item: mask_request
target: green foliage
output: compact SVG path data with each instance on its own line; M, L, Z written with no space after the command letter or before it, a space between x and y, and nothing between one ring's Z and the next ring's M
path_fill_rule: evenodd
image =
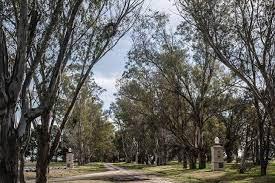
M108 117L102 110L102 104L94 95L94 87L88 82L86 82L81 91L78 101L77 101L70 121L69 122L65 131L65 135L68 139L67 148L71 147L73 149L80 164L86 163L92 161L100 161L107 160L112 158L113 142L112 144L114 133L114 128L112 124L108 119Z
M113 110L118 123L126 135L136 139L142 137L143 141L138 143L140 148L137 152L144 151L155 157L155 152L167 153L166 147L174 149L170 151L171 157L181 149L185 149L184 152L190 156L197 156L198 153L202 152L201 157L205 157L205 153L209 153L214 137L218 136L224 139L224 126L216 116L219 111L224 109L223 95L231 90L234 79L229 72L223 72L223 68L218 62L209 46L205 45L201 36L191 32L187 35L183 34L183 30L188 30L187 25L181 25L176 33L169 32L167 27L168 19L166 15L158 13L141 17L134 29L133 34L133 46L129 53L129 59L126 66L126 70L119 82L119 90L117 100ZM187 36L191 38L192 48L187 47L188 42L185 40ZM149 145L143 147L140 143ZM150 137L146 144L147 137Z

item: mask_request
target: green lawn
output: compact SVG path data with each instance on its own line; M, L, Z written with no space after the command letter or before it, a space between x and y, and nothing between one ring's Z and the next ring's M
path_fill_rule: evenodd
M179 183L184 182L199 182L197 183L206 182L212 183L217 182L231 182L246 183L250 182L261 183L275 183L275 163L271 163L268 169L268 176L262 177L259 176L259 167L255 167L250 169L247 173L243 174L239 174L235 164L226 164L226 168L224 172L212 172L209 163L206 169L200 170L193 170L183 169L181 164L179 164L176 162L171 162L167 165L162 166L146 165L142 165L127 163L115 163L115 165L125 168L130 169L139 170L149 174L153 174L169 178Z
M51 162L50 165L50 167L65 167L66 165L66 163L64 162ZM36 162L31 162L27 161L26 163L25 161L25 167L35 167L36 166Z
M78 166L77 163L75 163L74 168L68 170L76 170L82 172L100 172L105 171L106 169L103 163L99 162L92 162L94 163L89 163L82 166ZM51 162L50 165L50 170L60 168L64 168L66 167L66 163L64 162ZM34 162L26 162L25 165L25 167L35 167L36 165L36 163Z
M77 175L86 174L91 173L107 171L103 163L93 162L95 163L90 163L83 166L77 166L77 165L73 168L68 169L64 169L65 165L65 162L52 162L51 164L50 162L50 167L49 178L56 178L72 176ZM36 178L35 177L35 172L25 172L25 176L27 180ZM35 163L27 163L27 165L28 167L33 166L35 166ZM58 168L59 166L59 170Z
M83 166L76 166L75 169L83 173L90 173L101 172L106 171L106 169L103 163L95 162L97 163L93 162L95 163L90 163Z

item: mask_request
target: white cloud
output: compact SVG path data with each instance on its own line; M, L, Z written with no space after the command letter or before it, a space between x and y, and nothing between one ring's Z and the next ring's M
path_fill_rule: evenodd
M164 11L168 13L170 12L168 11L171 11L175 9L174 5L173 7L173 2L168 0L149 0L149 3L148 3L150 7L149 8L160 11Z
M120 73L112 73L111 75L109 74L104 75L104 74L100 72L96 72L95 74L94 72L94 78L96 83L101 87L106 90L104 93L100 95L100 98L103 100L104 104L103 108L106 109L108 109L111 103L115 101L115 98L113 94L117 92L117 90L115 86L116 84L117 79L121 78L120 77Z

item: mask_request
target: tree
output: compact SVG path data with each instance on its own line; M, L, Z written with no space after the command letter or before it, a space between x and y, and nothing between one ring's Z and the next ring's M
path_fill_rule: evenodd
M268 121L258 120L258 128L260 143L260 151L261 175L266 175L266 170L268 161L264 158L264 154L268 154L268 150L264 145L264 126L274 126L275 122L274 112L275 108L275 93L274 66L275 68L274 55L275 27L274 18L275 14L274 9L275 5L274 1L254 1L250 0L242 1L209 1L187 0L180 0L175 2L177 2L178 8L184 20L195 30L199 31L203 36L205 43L209 45L221 63L225 65L241 79L248 89L254 96L257 103L261 103L261 107L268 115ZM264 123L270 121L271 125Z
M226 159L229 164L233 161L233 153L238 152L238 148L242 134L242 130L241 130L245 124L250 123L249 121L244 120L247 114L246 110L247 111L251 106L248 101L243 100L240 96L240 98L235 98L231 95L225 97L226 99L222 101L227 103L226 108L226 109L221 112L217 115L220 120L221 120L225 127L225 138L224 147L227 158Z
M166 164L168 157L169 146L173 144L171 140L171 134L165 129L162 126L160 115L156 106L155 90L152 86L150 76L142 75L145 73L129 73L128 77L127 74L120 80L120 87L116 102L112 107L115 119L117 125L120 141L119 147L123 148L123 153L127 162L134 161L137 163L154 163L158 165ZM139 77L139 79L134 77L134 76ZM133 77L129 77L130 74ZM147 78L147 80L143 79Z
M17 137L16 121L15 116L16 111L16 107L20 93L23 81L26 64L27 38L31 38L27 33L28 18L27 5L27 1L22 1L18 2L18 9L17 9L20 13L17 14L16 24L17 31L13 33L17 41L17 45L16 49L12 52L14 55L13 60L10 59L7 46L7 42L3 26L4 22L4 15L6 14L4 8L6 4L0 1L0 10L1 14L0 21L1 26L0 31L0 40L1 44L0 49L0 84L0 132L1 136L0 141L0 182L17 182L18 166L18 158L19 146L18 148L19 141ZM8 65L14 63L11 71Z
M112 143L114 134L114 129L112 124L108 120L108 116L102 112L102 105L100 101L96 98L94 93L97 92L94 86L90 87L87 81L82 89L78 100L75 107L72 117L67 126L64 132L64 136L67 136L68 140L67 146L72 148L80 165L83 165L92 161L102 161L106 160L111 159L110 154L112 155L113 145ZM92 88L95 91L91 91Z
M193 123L194 132L193 136L195 137L191 142L185 139L185 143L189 148L195 159L198 154L199 162L199 168L206 168L206 148L204 142L203 132L204 124L215 115L219 107L213 104L217 101L216 98L232 86L232 80L230 74L222 72L222 67L216 62L216 58L210 49L202 40L200 34L195 34L190 31L186 33L184 25L180 25L176 34L169 34L166 27L167 21L167 16L160 14L155 14L152 19L146 17L140 23L134 31L133 40L134 38L134 46L129 55L129 72L133 72L135 67L148 73L153 73L155 76L155 82L159 83L154 86L163 92L158 92L158 99L164 99L163 104L164 109L161 114L167 114L165 119L172 120L170 123L182 123L184 113L188 112L189 120L184 123ZM168 97L177 105L178 109L171 107ZM192 48L187 48L185 44L191 44ZM178 126L176 125L174 130L177 131ZM186 110L181 106L185 105ZM179 40L184 38L184 42ZM189 43L186 42L188 38ZM176 114L179 116L172 116ZM184 112L179 111L184 110Z
M37 125L38 134L39 140L38 144L37 165L37 182L47 182L47 169L49 162L57 148L62 131L69 118L80 90L94 65L109 51L130 28L142 4L142 0L108 1L88 1L84 0L70 1L59 0L51 1L20 1L14 0L1 2L1 35L0 39L1 43L0 79L1 87L1 96L0 100L1 116L0 123L1 129L0 150L0 180L6 182L17 182L18 152L25 140L33 120L40 117L42 125ZM78 62L82 69L76 81L76 85L74 94L56 134L55 139L51 146L49 145L51 134L50 127L53 117L55 102L58 95L58 90L63 73L69 71L70 64ZM36 86L34 92L37 96L35 100L30 100L29 92L31 84ZM20 121L15 120L17 106L20 106ZM30 103L36 104L30 107Z

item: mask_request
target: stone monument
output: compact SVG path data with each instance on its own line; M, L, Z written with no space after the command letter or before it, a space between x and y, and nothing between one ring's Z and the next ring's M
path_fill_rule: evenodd
M215 141L215 143L211 148L211 158L212 170L215 171L223 171L224 169L224 150L222 145L220 144L219 139L217 136L214 141Z
M69 148L67 153L66 154L66 166L69 168L73 168L74 166L74 154L72 152L71 148Z

